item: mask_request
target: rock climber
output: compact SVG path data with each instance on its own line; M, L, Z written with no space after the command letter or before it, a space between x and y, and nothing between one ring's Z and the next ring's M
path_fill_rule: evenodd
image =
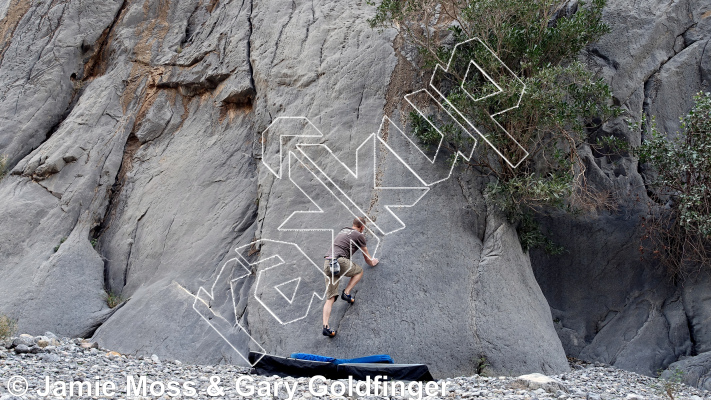
M355 296L350 293L363 276L363 268L350 259L359 249L362 251L365 263L372 267L376 266L379 260L370 256L366 244L366 239L364 233L366 221L365 217L358 217L353 220L352 227L343 228L336 236L331 246L325 256L324 271L326 275L326 282L327 290L325 303L323 309L323 335L333 338L337 333L329 327L329 322L332 306L338 297L339 282L342 276L350 277L348 284L341 294L341 298L351 304L355 303Z

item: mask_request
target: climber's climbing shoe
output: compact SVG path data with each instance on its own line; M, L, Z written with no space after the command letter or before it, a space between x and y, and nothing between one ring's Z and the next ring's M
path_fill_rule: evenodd
M333 337L335 337L336 333L337 332L331 329L327 326L324 326L322 332L324 336Z
M355 301L355 295L345 294L345 290L343 290L341 297L342 299L346 301L350 304L353 304Z

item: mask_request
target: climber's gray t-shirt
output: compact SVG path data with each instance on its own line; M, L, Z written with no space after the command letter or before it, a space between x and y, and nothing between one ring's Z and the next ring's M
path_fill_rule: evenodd
M356 253L360 247L366 247L366 240L365 235L351 228L343 228L335 237L332 248L327 251L325 257L330 258L336 258L341 257L350 258L352 254ZM332 250L334 254L332 254Z

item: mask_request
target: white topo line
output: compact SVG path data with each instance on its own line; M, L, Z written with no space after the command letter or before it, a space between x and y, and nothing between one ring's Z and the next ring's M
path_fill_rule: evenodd
M257 274L253 296L282 326L301 320L307 316L315 298L321 300L325 299L325 288L322 295L312 292L307 308L301 314L288 319L280 317L263 300L258 294L263 274L273 269L286 264L285 259L278 254L250 263L241 256L241 251L265 243L273 243L293 248L327 279L329 278L321 268L313 262L296 243L265 239L260 239L235 249L240 256L229 260L223 265L209 292L201 286L192 307L218 334L236 352L252 366L262 358L260 357L253 364L221 331L237 328L237 332L246 335L262 356L267 352L237 321L233 324L210 308L210 301L214 299L214 290L229 263L238 263L242 268L244 273L229 281L235 320L237 315L234 287L235 283L251 275L251 268L261 263L274 259L277 263L261 270ZM283 148L283 139L289 137L320 138L325 137L307 117L278 117L261 133L262 165L278 179L282 180ZM393 208L414 207L426 194L432 185L442 182L450 178L452 174L451 168L446 177L435 182L428 183L378 134L372 134L356 150L356 165L354 171L338 159L330 148L323 144L315 144L325 148L330 156L335 157L353 178L358 179L358 150L370 140L375 139L397 158L417 179L420 187L379 187L374 179L372 189L424 190L422 194L411 204L385 205L384 209L402 225L399 229L388 231L382 229L368 217L370 223L384 236L400 231L406 227L405 223L393 212ZM529 155L524 148L525 156L515 165L510 161L458 110L446 98L437 88L432 81L439 68L448 72L458 47L470 41L478 41L490 52L523 87L516 106L488 115L520 148L521 146L493 117L519 107L525 88L525 84L478 37L456 44L446 68L437 64L429 85L453 110L514 169ZM279 163L275 170L267 161L265 156L266 150L267 131L283 120L301 120L314 130L317 134L301 134L297 132L279 135ZM302 148L314 144L296 144L296 148L301 154L339 193L334 193L324 181L308 167L306 168L330 194L354 216L365 215L363 211L315 160L311 159ZM419 150L433 165L443 143L444 135L410 99L411 96L423 91L465 131L475 141L470 154L456 153L468 161L472 156L477 141L441 103L425 89L405 95L404 99L423 117L433 126L441 137L435 155L431 158L388 117L384 115L379 132L388 121ZM294 211L278 226L277 231L330 231L333 240L334 229L288 229L283 227L295 215L305 213L325 213L322 207L291 178L292 158L305 165L294 152L288 151L289 180L317 207L318 211ZM292 305L300 288L304 287L304 276L300 276L272 286L288 304ZM470 60L467 76L472 65L478 69L499 90L476 100L465 88L466 76L461 85L462 90L475 101L502 93L503 90L474 60ZM296 281L293 291L287 295L279 288ZM368 228L377 242L372 255L375 256L380 244L380 237ZM377 173L374 156L373 177ZM205 308L209 309L212 316L206 315Z

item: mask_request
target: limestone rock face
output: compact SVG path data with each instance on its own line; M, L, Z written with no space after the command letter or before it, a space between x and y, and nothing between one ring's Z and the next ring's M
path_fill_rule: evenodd
M553 240L568 249L564 255L548 256L536 251L531 256L536 277L551 307L556 329L568 355L592 361L599 361L651 376L683 356L693 355L710 350L708 312L711 308L711 278L703 273L689 281L675 283L649 254L639 254L644 233L640 220L648 211L644 171L634 158L602 155L590 150L587 163L590 183L611 193L618 204L617 210L573 218L569 215L552 214L541 221ZM672 137L680 128L679 119L691 109L695 92L711 90L709 41L711 37L711 6L708 2L691 0L671 3L651 0L638 5L625 1L609 0L603 16L613 30L582 54L592 67L598 69L611 86L615 98L628 115L627 120L640 122L643 116L655 119L658 129ZM622 138L635 147L644 139L621 119L606 124L600 134Z
M100 49L106 38L106 34L112 25L121 6L121 1L116 0L83 2L71 1L61 3L9 0L0 4L0 15L2 19L0 30L0 54L2 58L0 74L3 84L0 90L0 118L3 122L3 134L0 138L2 153L9 158L10 165L14 165L47 140L59 127L72 111L82 95L82 81L97 74L96 68Z
M692 351L686 321L690 303L703 311L706 297L667 286L658 271L640 265L630 240L636 234L634 196L646 194L634 159L613 162L590 152L591 180L619 191L626 204L622 211L581 222L560 215L546 222L573 254L552 260L533 254L537 277L511 226L486 203L482 178L450 169L442 156L433 164L407 139L405 94L421 88L427 79L410 60L411 51L396 32L371 30L366 21L375 10L365 3L207 0L165 1L151 0L39 2L14 0L1 3L0 154L7 156L10 172L0 183L0 312L18 319L18 331L89 337L103 348L189 362L246 364L249 350L282 355L304 351L345 358L387 352L399 363L426 362L437 376L472 374L484 365L498 374L557 373L569 370L564 351L646 372ZM593 64L599 62L618 99L637 118L651 112L670 126L690 102L665 107L681 85L691 94L708 75L708 26L702 6L676 3L641 13L621 1L611 1L605 16L616 30L634 29L634 37L615 31L590 51ZM320 335L324 291L323 257L336 231L363 213L369 215L368 248L382 262L370 268L356 255L365 272L352 306L337 300L330 323L339 333L333 340ZM578 267L601 283L575 290ZM603 274L610 264L625 266L613 276ZM692 330L705 333L701 310ZM119 297L118 306L109 309L107 295ZM624 123L608 126L625 134Z
M101 3L91 7L74 1L46 10L10 1L6 11L2 78L6 88L0 151L8 156L11 174L1 182L2 293L0 311L18 317L20 331L43 332L45 328L66 336L93 336L104 348L207 363L222 361L242 363L249 349L281 354L304 350L346 357L388 351L400 362L427 362L438 375L474 373L482 358L501 373L558 372L568 369L547 305L511 227L486 209L479 182L461 175L429 190L409 168L448 170L443 162L432 167L402 135L390 134L389 145L399 147L398 153L384 151L389 127L380 128L384 114L397 119L405 90L418 81L404 75L414 67L394 50L395 32L370 30L366 21L374 8L362 5L296 3L288 7L272 2L162 2L149 0ZM340 330L337 339L326 342L320 334L321 300L325 286L320 264L332 237L327 231L283 230L283 223L296 211L327 210L320 219L291 220L296 228L337 229L351 221L353 213L312 174L314 164L334 172L370 154L356 151L364 144L378 148L378 169L363 169L357 181L336 183L365 212L381 222L368 247L383 260L358 286L356 306L336 305L331 323ZM292 140L276 160L294 164L294 170L276 178L268 168L281 135L302 133L306 127L322 136L310 143L327 145L298 152ZM288 264L295 251L308 269L289 281L291 270L269 268L272 255L282 256ZM270 132L271 138L260 134L282 117L304 116L314 123ZM388 186L415 187L397 193L368 186L374 175ZM421 200L416 209L391 214L386 207ZM33 21L44 12L55 18L39 33ZM247 249L248 270L235 260L235 249ZM120 305L112 310L104 302L105 292L119 297Z
M688 385L711 391L711 352L705 352L693 357L686 358L682 360L672 363L661 375L661 379L673 380L678 380Z

